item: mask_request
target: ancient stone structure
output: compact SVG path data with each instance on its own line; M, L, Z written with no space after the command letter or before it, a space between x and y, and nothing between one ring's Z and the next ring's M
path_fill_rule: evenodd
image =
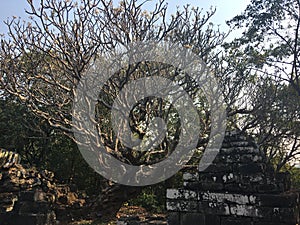
M298 216L299 198L298 194L290 192L289 176L285 173L275 175L273 169L267 165L264 156L259 150L253 140L245 135L231 132L225 138L222 147L218 155L212 164L204 171L193 173L184 173L184 183L183 188L179 189L171 189L167 190L167 208L169 212L169 216L168 220L170 225L274 225L297 225Z
M212 164L205 171L183 174L184 183L182 189L167 189L167 208L169 212L168 225L291 225L298 224L299 206L299 195L290 191L289 175L285 173L275 174L273 168L267 165L264 156L259 150L253 140L245 135L230 132L224 141L221 150ZM54 225L60 221L64 221L81 217L75 213L84 212L83 208L88 208L86 201L67 185L60 185L54 182L54 174L46 170L38 171L33 168L27 168L21 165L19 155L5 150L0 150L0 225ZM151 216L139 217L132 215L119 216L118 225L136 225L167 224L165 217L155 217ZM81 216L86 217L87 213Z
M51 172L46 170L38 172L35 168L26 168L20 164L20 156L15 153L1 149L0 152L0 225L48 225L57 224L57 217L66 220L74 208L74 212L77 207L82 207L85 203L84 199L78 198L77 194L71 191L67 185L57 185L54 181L54 174Z

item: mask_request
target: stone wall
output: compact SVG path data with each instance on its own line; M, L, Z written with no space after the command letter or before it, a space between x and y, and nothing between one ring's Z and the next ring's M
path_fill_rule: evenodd
M299 194L290 192L290 181L289 174L285 173L280 173L275 176L273 168L267 165L264 155L259 151L257 146L252 139L245 135L231 132L225 138L221 149L218 155L212 164L204 171L184 174L184 186L180 189L171 189L167 190L167 208L169 212L168 220L170 225L260 225L296 225L298 222Z

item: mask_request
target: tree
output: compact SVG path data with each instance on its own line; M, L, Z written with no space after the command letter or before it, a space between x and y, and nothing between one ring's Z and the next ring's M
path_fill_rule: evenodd
M207 23L215 11L213 10L202 16L201 10L185 7L183 11L178 10L168 21L166 12L167 7L162 0L157 3L155 9L151 12L144 11L143 7L146 1L140 4L133 0L120 2L119 6L115 7L111 1L97 0L76 2L68 1L43 0L38 10L34 4L30 3L31 10L27 12L31 17L31 21L23 23L15 19L7 22L9 30L9 38L1 40L1 70L0 83L3 90L14 96L39 117L44 119L53 127L64 131L69 137L74 138L72 131L73 125L71 115L75 89L89 67L93 65L94 60L120 47L125 47L129 44L136 41L158 41L162 40L176 42L190 49L209 65L217 64L217 53L213 51L221 44L226 36L218 31L213 29L213 25ZM105 84L96 108L96 120L102 142L107 146L107 151L119 160L133 165L150 164L166 157L174 150L180 130L180 122L174 109L171 105L159 98L151 97L143 99L136 104L131 112L130 119L131 130L138 136L142 137L146 135L150 119L154 117L169 118L167 127L171 137L165 138L155 151L138 153L123 145L112 131L111 121L106 120L112 107L112 100L122 88L127 81L152 74L163 76L175 81L197 101L199 112L204 111L204 115L208 114L206 99L201 100L197 91L199 87L183 72L178 68L160 63L150 62L142 62L126 66L119 71ZM138 193L136 188L130 188L107 182L107 188L103 188L102 192L94 206L95 210L100 211L104 214L113 215L118 209L123 201ZM203 124L203 130L199 136L209 133L210 122L208 118L199 116ZM103 208L103 202L110 203ZM198 144L203 145L204 141Z
M241 120L243 129L250 131L256 136L261 149L265 151L269 160L275 163L276 171L281 170L286 163L293 163L293 161L299 159L300 152L299 119L300 85L299 80L299 69L300 39L299 35L300 19L300 2L297 0L290 1L282 0L264 0L260 1L252 1L241 15L235 16L232 20L228 21L229 25L236 29L244 29L243 35L230 43L224 45L228 55L232 59L242 59L243 70L243 74L251 74L253 86L252 91L246 95L248 99L245 103L247 109L240 113L237 120Z
M289 1L285 0L264 0L262 1L251 1L251 3L242 14L235 17L227 23L237 29L240 29L246 27L242 37L235 40L231 45L236 46L243 46L243 54L248 58L249 66L255 66L256 71L260 70L274 78L284 82L288 82L297 92L300 96L299 66L300 64L299 59L300 49L299 42L300 38L299 34L300 24L300 1L296 0ZM272 68L266 72L265 68Z

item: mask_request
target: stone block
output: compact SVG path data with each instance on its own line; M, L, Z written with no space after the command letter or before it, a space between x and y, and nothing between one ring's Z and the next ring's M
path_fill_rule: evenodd
M240 155L245 154L253 154L251 155L257 154L261 154L258 148L255 148L251 146L246 146L248 147L233 147L221 148L220 150L220 154L226 155L231 154L236 154Z
M197 213L183 213L181 216L181 225L207 225L205 221L205 216L203 214Z
M167 200L166 204L166 208L168 211L179 212L198 212L199 208L198 203L198 201L184 200Z
M257 185L257 189L258 193L278 193L280 192L276 184L274 183L268 183L266 184L261 184Z
M228 183L230 184L225 184L224 187L224 192L227 191L233 193L240 193L242 189L241 190L241 185L236 183Z
M180 225L180 213L178 212L169 212L167 217L168 223L170 225Z
M257 206L245 205L241 205L237 204L235 205L231 205L230 207L230 211L231 215L237 216L250 217L257 217L261 218L265 216L264 215L260 209L261 208L255 207Z
M254 202L255 201L255 197L253 196L249 197L248 195L238 194L224 193L220 193L202 192L204 193L199 193L200 200L207 201L223 203L228 203L245 204L250 204Z
M279 195L267 194L263 194L257 195L257 203L261 206L280 207L296 207L298 203L298 194L294 193L290 193L292 194L283 194Z
M256 173L254 174L240 174L239 181L239 183L244 184L263 184L265 180L265 175L262 173Z
M241 156L239 160L240 163L262 163L263 161L263 157L259 155L244 154L242 155Z
M220 225L221 221L219 216L215 215L211 215L207 214L209 215L205 215L205 225Z
M224 141L222 145L222 148L226 148L239 147L257 147L253 145L254 144L247 142L249 141L242 140L240 141Z
M183 176L183 180L186 181L198 181L199 179L199 174L197 173L184 173Z
M275 221L268 221L270 222L265 221L261 222L260 221L258 222L253 222L253 225L275 225L274 222ZM296 225L293 223L291 224L281 223L277 221L276 224L277 225Z
M207 182L203 182L201 183L200 184L200 189L204 191L214 191L218 192L219 191L224 191L224 185L221 183Z
M201 189L201 183L199 181L195 182L189 182L185 181L184 183L183 181L183 185L185 189L197 191L197 190Z
M221 221L221 225L252 225L251 219L249 218L238 218L226 217L222 217Z
M291 189L291 174L288 172L278 172L280 173L276 173L275 179L278 184L282 184L283 190L283 191L287 191Z
M213 163L208 166L202 173L228 173L233 172L233 167L232 169L231 165L228 165L224 163L220 162L221 163Z
M236 171L237 173L245 175L252 174L263 173L265 170L265 166L266 168L265 164L261 163L249 162L251 163L245 164L241 164L237 166Z
M294 208L273 208L273 221L279 221L283 223L291 223L296 224L298 220L298 211Z
M167 189L167 199L189 200L198 200L198 193L194 191L190 190L180 189Z
M227 203L211 202L201 201L199 205L199 211L205 213L205 214L214 215L230 215L230 208L228 204Z

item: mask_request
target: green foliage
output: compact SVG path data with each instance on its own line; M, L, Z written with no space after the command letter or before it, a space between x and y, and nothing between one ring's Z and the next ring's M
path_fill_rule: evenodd
M141 194L135 199L129 201L129 204L132 205L140 206L150 211L161 212L163 208L163 205L158 203L158 198L155 193L153 189L154 188L148 188L144 190L143 190Z
M20 153L20 154L25 162L36 166L41 166L43 161L45 160L45 152L47 151L50 141L50 137L52 130L46 121L37 117L27 109L27 107L17 102L13 99L10 98L0 99L0 135L1 133L0 146L3 148ZM40 149L41 145L44 149Z
M149 186L143 189L141 193L135 198L128 201L128 204L134 206L140 206L144 208L148 211L150 212L157 213L165 212L166 189L171 188L182 187L182 173L180 172L176 174L176 175L169 179L161 183L151 186Z
M295 189L300 190L300 168L296 167L295 167L290 170L292 181L292 188Z
M297 0L252 0L245 10L241 15L236 16L227 23L233 27L233 28L244 29L243 35L224 47L236 48L240 49L239 51L244 51L244 55L248 60L248 67L253 66L256 68L271 68L271 70L265 71L265 73L274 77L274 79L290 83L300 96L299 69L299 58L300 46L299 48L300 38L299 32L300 24L300 2Z
M299 69L300 37L299 33L300 23L300 2L296 0L252 0L245 10L240 15L236 16L227 23L233 28L240 29L244 31L242 35L230 43L224 44L225 51L229 59L239 60L237 64L230 63L230 66L238 73L242 67L243 80L247 83L242 88L246 91L251 83L254 88L250 92L246 93L247 98L244 103L247 110L241 110L236 120L243 128L255 136L260 147L267 155L269 161L275 165L277 171L279 171L287 164L295 159L300 153L300 110L299 106L300 98L300 76ZM253 75L254 80L249 79Z
M55 174L55 178L62 182L68 183L71 182L76 184L80 190L85 190L89 193L97 193L100 187L102 178L89 167L82 157L74 142L60 131L51 127L48 122L36 116L23 105L10 98L4 98L0 100L0 147L12 151L18 152L22 158L22 163L37 167L39 169L47 169L53 171Z

